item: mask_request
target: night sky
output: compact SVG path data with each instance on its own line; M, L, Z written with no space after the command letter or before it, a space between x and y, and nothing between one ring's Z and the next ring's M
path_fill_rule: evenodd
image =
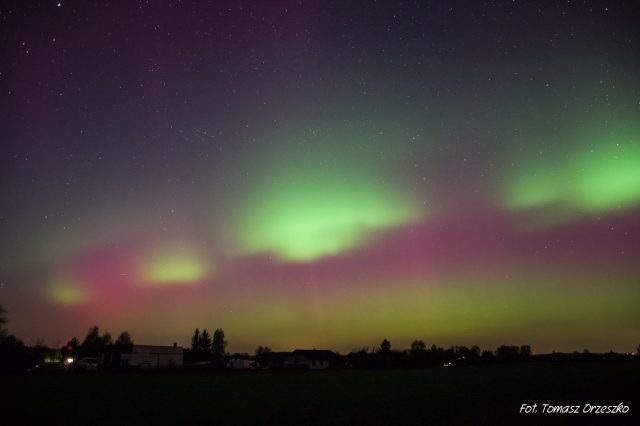
M414 338L441 345L531 344L535 353L554 350L633 351L640 339L640 9L636 1L452 1L380 2L32 1L0 3L0 303L8 312L10 330L30 344L40 337L52 346L84 334L94 324L115 334L127 329L137 343L187 345L194 328L224 328L231 351L253 351L258 344L278 350L313 347L347 351L389 339L395 348L407 347Z

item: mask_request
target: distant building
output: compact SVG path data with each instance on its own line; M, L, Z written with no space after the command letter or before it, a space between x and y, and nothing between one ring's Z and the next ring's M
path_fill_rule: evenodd
M284 368L284 363L288 358L291 354L291 352L267 352L269 353L262 354L260 358L257 362L260 368L268 368L277 369Z
M256 367L256 362L249 359L241 359L235 358L230 360L229 360L226 366L228 369L237 370L252 369Z
M168 346L138 345L134 344L131 352L121 354L121 360L124 366L146 368L156 368L168 366L183 366L183 348L176 345Z
M330 367L332 363L337 357L335 353L329 350L318 350L314 349L312 350L296 349L288 356L284 362L284 366L288 368L320 369L326 369Z

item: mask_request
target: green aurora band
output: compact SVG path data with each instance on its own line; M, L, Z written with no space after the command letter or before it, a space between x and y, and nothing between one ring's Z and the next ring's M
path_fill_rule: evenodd
M269 161L269 156L255 168L265 171L256 174L267 178L256 183L246 192L248 196L240 208L240 214L235 226L236 239L243 253L271 253L285 261L305 262L351 250L365 243L372 233L419 219L422 214L398 181L392 177L392 165L376 159L376 141L359 144L340 144L335 142L349 137L344 135L336 138L313 138L312 144L307 142L280 154L279 163ZM350 150L355 145L360 149Z
M508 209L534 209L538 210L553 209L557 219L592 214L597 214L614 210L626 210L640 203L640 148L637 143L638 138L610 136L600 141L575 150L572 154L564 156L564 165L557 161L552 163L529 162L522 170L516 173L506 188L504 203Z

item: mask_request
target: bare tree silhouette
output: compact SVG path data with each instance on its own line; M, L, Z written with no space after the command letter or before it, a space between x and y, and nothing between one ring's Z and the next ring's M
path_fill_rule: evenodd
M219 328L215 330L213 338L212 349L214 356L222 356L226 353L226 349L227 343L225 339L225 335L223 329Z
M389 340L385 339L381 342L380 346L380 350L383 352L387 352L390 351L391 347L391 344Z

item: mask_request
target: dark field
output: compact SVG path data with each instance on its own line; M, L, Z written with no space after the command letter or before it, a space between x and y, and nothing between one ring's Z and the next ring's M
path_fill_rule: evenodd
M15 375L0 377L4 395L1 424L149 424L312 424L596 424L640 424L640 363L583 365L540 364L427 369L421 370L267 371L180 373L173 372L124 374L59 374ZM559 405L616 405L623 402L631 408L627 414L546 414L518 415L521 403Z

